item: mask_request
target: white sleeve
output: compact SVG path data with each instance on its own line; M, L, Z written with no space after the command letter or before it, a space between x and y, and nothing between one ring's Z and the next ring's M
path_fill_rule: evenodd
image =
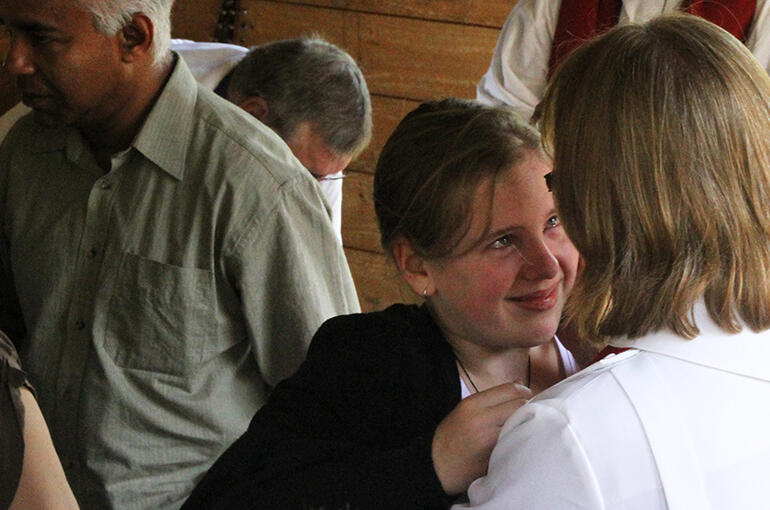
M770 1L764 0L757 0L754 18L750 33L746 41L746 46L754 55L760 64L766 71L770 72Z
M181 39L171 39L171 49L179 54L186 64L197 81L210 90L214 90L225 76L248 54L250 49L231 44L208 42L197 42Z
M468 508L483 510L523 509L534 510L592 510L605 509L597 480L580 441L564 415L552 406L533 402L519 409L506 423L491 457L487 475L473 482L468 491L469 505L453 506L453 510Z
M529 120L542 95L547 82L549 60L560 8L561 0L519 0L511 12L499 36L489 69L477 85L477 99L483 103L493 105L504 103L513 106L524 120Z
M343 179L333 179L329 180L323 180L319 182L325 199L330 207L332 224L336 235L339 241L342 242L341 226L342 218L342 203L343 193L342 189L343 183ZM343 173L339 172L335 177Z

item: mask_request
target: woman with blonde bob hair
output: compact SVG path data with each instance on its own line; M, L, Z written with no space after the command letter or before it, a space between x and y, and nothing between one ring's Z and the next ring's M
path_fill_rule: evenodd
M568 304L568 313L581 335L608 340L619 351L541 394L509 419L492 454L488 475L470 486L471 507L547 509L752 509L767 508L766 481L770 475L770 212L770 79L740 42L716 26L692 16L676 15L637 25L619 26L576 50L556 73L543 101L541 125L545 145L554 157L554 170L549 180L562 224L582 256L582 271Z

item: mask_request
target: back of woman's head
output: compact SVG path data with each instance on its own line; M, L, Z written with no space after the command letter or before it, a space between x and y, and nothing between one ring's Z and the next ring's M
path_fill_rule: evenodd
M710 315L725 331L739 331L742 319L753 331L770 328L770 247L767 242L770 231L770 80L748 51L728 33L703 20L685 15L662 17L643 25L620 26L575 51L557 71L544 99L542 125L545 142L554 159L553 190L563 225L584 259L584 272L572 295L571 313L581 333L594 336L637 336L666 327L687 338L699 332L691 318L691 307L703 296Z
M384 249L391 256L394 241L400 238L408 240L416 252L427 259L451 255L457 243L467 232L474 193L481 182L509 169L525 157L526 151L540 151L540 140L536 131L522 122L509 107L489 107L473 101L450 98L424 103L405 117L390 136L379 157L374 178L374 201Z

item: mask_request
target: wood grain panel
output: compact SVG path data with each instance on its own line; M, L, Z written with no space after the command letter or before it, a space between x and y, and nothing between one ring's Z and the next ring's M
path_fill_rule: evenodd
M412 0L282 0L286 3L305 4L373 13L453 22L457 23L489 26L498 28L502 26L511 10L516 3L516 0L473 0L469 1L443 0L418 1Z
M352 12L330 9L257 0L244 0L241 4L245 13L240 16L235 28L235 40L244 45L250 46L278 40L318 34L326 40L343 48L355 58L358 50L355 44L359 14Z
M351 165L351 169L363 172L374 173L377 159L381 150L388 138L405 115L417 107L421 103L418 101L389 98L375 95L372 99L373 130L370 145L357 158Z
M486 70L493 52L498 33L498 29L364 13L301 5L252 0L243 2L250 7L236 28L236 39L250 45L283 38L307 35L315 31L346 50L357 60L363 71L372 94L416 100L446 96L475 97L475 84Z
M394 303L418 303L422 301L399 276L395 268L384 255L357 250L347 250L346 254L357 290L362 310L366 312L380 310Z
M342 225L343 245L348 248L352 248L381 253L380 237L372 197L373 175L365 173L351 172L344 183L343 189L344 193L342 215Z
M176 0L172 10L172 31L173 37L178 38L190 39L197 41L212 41L218 19L219 11L221 0Z
M382 16L361 14L359 63L364 70L371 92L383 95L420 100L446 96L475 97L475 87L478 80L486 71L492 55L498 34L496 29Z

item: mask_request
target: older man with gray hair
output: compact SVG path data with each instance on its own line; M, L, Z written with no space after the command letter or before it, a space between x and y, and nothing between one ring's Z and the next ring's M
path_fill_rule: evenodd
M187 64L197 81L247 111L278 133L300 161L318 182L331 209L335 231L341 241L342 185L348 163L367 146L371 137L372 117L370 97L364 76L352 57L340 48L315 36L277 41L249 48L230 44L171 39L171 47ZM0 118L0 140L20 117L29 112L29 108L20 103Z
M317 37L276 41L247 49L236 45L173 40L172 48L184 58L199 81L250 113L270 127L284 139L294 154L319 183L331 207L333 222L338 233L341 229L342 178L349 162L366 147L371 137L372 126L370 97L363 74L350 55L338 47Z
M73 490L84 508L177 509L208 466L245 428L274 385L296 369L316 328L328 317L359 310L352 279L317 184L273 131L196 82L184 61L169 51L169 18L172 0L5 0L0 7L8 51L3 60L32 112L17 122L0 146L0 328L10 332L18 345Z

